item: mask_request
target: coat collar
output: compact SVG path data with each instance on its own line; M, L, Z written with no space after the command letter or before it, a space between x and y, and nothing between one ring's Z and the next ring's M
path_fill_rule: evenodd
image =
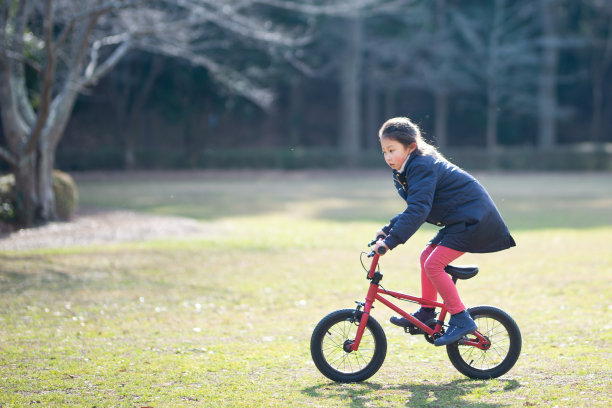
M409 154L399 170L398 169L398 173L404 173L406 166L412 154L413 153Z
M401 170L393 170L394 176L401 176L405 177L408 165L416 156L420 155L420 153L418 149L414 151L408 156L400 169Z

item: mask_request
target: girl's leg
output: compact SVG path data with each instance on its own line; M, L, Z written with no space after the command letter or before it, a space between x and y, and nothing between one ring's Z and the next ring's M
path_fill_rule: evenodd
M447 265L465 253L442 246L436 246L431 252L423 264L423 268L427 277L431 284L440 295L444 301L448 310L452 315L464 311L465 307L461 300L456 287L451 278L444 270Z
M425 263L429 257L436 247L436 243L428 246L423 250L420 257L421 273L421 290L422 298L428 300L433 301L437 301L437 296L438 292L428 277L425 268ZM429 307L431 306L420 305L425 307Z

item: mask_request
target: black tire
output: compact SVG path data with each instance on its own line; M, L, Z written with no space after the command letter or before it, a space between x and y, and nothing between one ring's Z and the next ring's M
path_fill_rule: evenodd
M322 374L333 381L345 383L360 382L369 378L376 373L383 363L386 356L387 342L385 334L379 323L370 315L358 350L349 352L344 351L344 345L354 340L359 323L361 313L355 316L355 309L343 309L331 313L322 319L314 330L311 339L311 356L316 366Z
M447 354L454 367L460 372L468 377L476 379L487 379L496 378L506 373L514 366L520 355L522 344L521 334L518 326L512 318L502 310L491 306L478 306L467 310L478 326L478 331L490 341L491 345L487 351L468 345L460 345L459 342L447 345Z

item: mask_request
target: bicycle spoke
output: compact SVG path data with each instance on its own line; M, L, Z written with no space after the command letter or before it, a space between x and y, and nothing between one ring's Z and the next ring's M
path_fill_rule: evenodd
M375 348L373 335L368 328L364 331L359 350L348 352L345 351L344 346L347 340L354 340L357 325L349 321L343 321L333 325L329 328L321 346L325 360L333 367L337 370L344 373L353 373L361 370L368 365L374 353Z
M496 320L485 317L476 318L479 332L484 336L488 338L491 343L491 347L487 350L482 350L472 346L460 346L460 353L464 361L474 368L485 370L490 370L501 364L504 360L508 353L510 345L510 340L506 328Z

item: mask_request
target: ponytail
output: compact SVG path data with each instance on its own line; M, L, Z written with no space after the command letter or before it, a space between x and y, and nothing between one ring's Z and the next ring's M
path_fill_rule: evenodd
M428 155L441 160L445 160L443 156L438 152L436 148L425 141L418 126L412 122L409 118L403 117L396 117L386 121L381 127L379 131L379 139L381 140L387 138L398 141L398 142L407 147L416 142L418 152L423 155Z

